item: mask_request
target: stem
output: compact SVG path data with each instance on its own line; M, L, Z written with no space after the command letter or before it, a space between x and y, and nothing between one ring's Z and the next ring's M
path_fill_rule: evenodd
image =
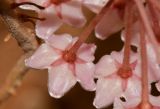
M142 109L146 109L146 105L147 107L147 109L149 109L150 106L151 108L149 101L149 91L148 86L149 88L148 83L148 66L147 53L146 46L146 42L145 33L144 26L141 22L140 40L141 54L141 65L142 79L142 93L141 97L142 95L141 107Z
M160 63L159 51L160 52L157 48L159 48L159 45L157 41L154 33L152 29L151 24L145 10L145 8L142 1L140 0L134 0L138 8L140 15L140 16L142 20L142 22L146 31L147 32L149 37L149 42L150 40L153 45L154 50L155 50L158 63Z
M133 5L131 4L134 4L130 1L127 1L127 4L125 8L125 15L124 19L125 17L124 21L126 21L125 24L125 37L124 50L124 54L122 66L118 71L117 74L123 79L127 79L132 76L132 71L131 71L132 69L130 67L130 52L131 48L130 50L131 40L131 34L132 36L131 32L131 28L133 21L133 14L134 10L133 9Z
M110 0L106 5L106 6L103 7L99 14L96 15L96 17L94 17L90 23L84 30L80 35L78 40L72 47L69 51L68 53L73 53L77 52L78 48L83 44L81 43L84 43L94 29L95 27L103 17L106 13L112 4L114 0Z
M128 2L127 6L126 4L125 13L125 21L126 21L125 25L126 33L125 31L125 36L124 51L123 66L124 68L128 68L130 63L130 51L131 37L131 28L133 21L133 10L131 2Z
M159 31L160 28L159 23L159 19L157 15L157 11L156 8L155 8L153 3L151 2L154 0L148 0L148 5L150 12L153 24L153 26L152 27L158 41L160 41L160 29Z
M153 5L154 3L155 8L160 12L160 4L159 6L160 3L160 2L159 2L156 0L149 0Z
M25 75L29 69L29 68L25 66L24 60L34 52L38 45L38 44L36 40L34 32L30 29L24 26L19 20L16 16L16 14L13 9L12 11L10 8L10 4L11 0L7 2L5 1L7 0L1 0L0 3L0 15L3 20L4 23L7 27L12 36L15 38L19 45L25 53L17 62L16 64L11 71L7 77L5 82L3 86L0 89L0 104L4 102L6 100L12 95L13 95L16 90L16 89L20 84Z

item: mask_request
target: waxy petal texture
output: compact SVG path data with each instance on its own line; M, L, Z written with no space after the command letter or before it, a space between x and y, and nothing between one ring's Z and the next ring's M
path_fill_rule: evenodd
M39 14L39 17L44 18L46 19L42 21L37 21L36 26L36 32L37 36L43 39L49 38L47 37L51 35L62 25L62 22L60 18L56 15L55 8L52 4L51 6L50 6L43 11L42 10Z
M96 65L96 67L95 76L99 77L103 77L108 76L116 72L117 70L117 68L115 64L115 60L109 55L105 55L105 57L104 55Z
M96 90L96 96L94 100L94 106L96 106L96 108L101 108L105 107L109 105L114 101L115 97L116 97L120 94L122 93L121 82L120 78L102 78L98 79Z
M95 29L95 31L96 37L103 40L107 38L115 33L119 31L123 28L123 23L122 19L121 19L117 9L111 8L110 8L107 13L106 13L102 19L98 24Z
M97 47L93 44L82 44L84 45L77 50L79 51L75 53L75 59L72 60L72 57L65 57L66 54L65 54L68 49L73 46L73 45L77 39L78 38L72 38L72 36L68 34L64 34L60 35L56 35L50 36L46 39L44 44L41 45L35 53L31 57L26 60L26 65L30 67L37 68L41 69L48 68L49 76L48 84L49 90L49 92L52 97L59 98L61 97L73 87L76 83L78 81L85 90L91 91L95 90L96 85L94 81L94 76L95 66L93 62L95 49Z
M88 8L95 13L97 13L110 1L108 0L83 0L84 5Z
M46 44L42 44L33 55L29 58L25 60L25 64L30 67L40 69L42 69L50 67L50 66L53 62L59 58L60 58L59 54L58 53L54 51L52 47Z
M15 3L20 3L27 2L34 3L40 6L46 7L47 5L50 1L51 0L14 0L17 2ZM32 5L21 5L20 8L28 10L40 11L38 8Z
M141 83L139 79L134 77L130 77L132 78L129 78L128 82L128 86L126 90L122 95L125 99L127 101L123 102L121 101L123 105L125 108L125 109L134 108L140 103L141 99Z
M69 46L70 45L72 44L73 40L72 36L68 34L63 34L59 35L53 35L47 39L49 40L45 41L53 47L62 51L66 50Z
M91 62L95 59L94 54L96 49L96 45L92 44L88 45L89 44L82 44L78 51L77 50L77 54L78 58L82 59L82 60L87 62Z
M48 82L48 84L49 92L52 97L59 98L61 97L73 87L76 83L76 78L74 76L72 71L70 69L69 71L68 64L64 64L57 66L53 66L53 67L49 69Z
M57 30L58 30L63 23L65 23L75 27L81 27L85 25L86 21L86 19L84 15L83 14L81 6L82 6L82 1L80 0L74 1L76 0L55 1L59 3L59 4L54 3L54 1L48 0L28 0L18 0L15 2L20 3L28 1L26 2L31 2L41 6L45 8L46 9L41 10L36 7L32 5L21 5L20 7L23 9L35 10L40 18L44 18L46 20L37 21L36 26L36 32L37 36L45 40Z
M86 24L86 20L82 12L81 5L78 1L71 1L61 4L61 10L62 20L66 23L73 26L77 27L81 27L84 26L85 22Z
M93 63L89 63L81 64L76 63L75 69L76 71L75 70L77 78L80 83L84 89L92 91L94 91L96 87L96 85L93 78L94 78L95 65Z

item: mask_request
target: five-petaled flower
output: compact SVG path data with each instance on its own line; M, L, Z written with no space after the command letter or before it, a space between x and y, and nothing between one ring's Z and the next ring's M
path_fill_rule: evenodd
M73 37L67 34L63 34L63 35L48 37L48 38L45 43L40 46L37 50L30 58L25 61L27 66L29 66L33 68L42 69L48 68L49 76L48 84L49 90L50 95L54 97L59 98L62 96L70 89L75 85L76 81L80 82L81 86L85 89L91 91L95 90L95 86L94 77L95 66L93 63L94 58L94 54L96 47L94 44L82 44L81 46L76 53L69 56L67 54L69 49L70 49L77 39L78 38L71 38Z
M123 94L121 97L116 99L114 103L114 109L140 109L141 93L135 93L135 95L128 96L127 94ZM160 109L160 102L159 104L160 98L160 89L159 82L154 82L150 84L150 90L149 101L152 106L152 109ZM123 100L120 98L123 97ZM140 92L142 91L137 91ZM153 94L152 92L153 90Z
M149 101L152 106L152 109L160 109L160 102L159 104L160 98L160 81L159 83L160 77L160 68L157 62L156 55L154 50L152 44L147 41L147 58L149 63L148 64L148 73L149 77L148 75L149 82L148 80L149 88L148 86L149 90ZM136 91L140 93L135 93L135 95L128 96L125 92L122 96L123 98L124 99L126 100L122 100L118 98L117 98L114 103L114 109L139 109L140 105L141 97L141 91L142 90L138 89L140 91ZM132 43L137 46L138 46L137 42L139 42L138 38L136 38ZM140 64L136 68L139 69L139 72L141 68ZM140 61L139 61L139 63L142 63Z
M41 21L37 21L36 26L36 32L37 36L44 39L53 34L63 23L64 22L70 25L77 27L83 27L86 22L86 20L82 12L81 5L81 0L46 0L16 0L17 3L30 2L37 4L46 8L43 10L39 10L39 9L34 7L31 5L21 5L20 7L24 9L28 9L37 11L40 18L45 18L45 20Z
M111 55L107 55L103 56L97 64L96 67L95 75L96 75L98 79L96 89L96 95L94 101L94 105L98 108L102 108L107 106L114 102L115 99L124 93L125 93L129 96L139 94L141 89L141 82L139 69L137 69L138 60L137 59L137 55L138 54L134 53L131 54L130 65L128 69L123 69L122 65L123 57L123 53L122 51L120 52L112 52ZM139 101L138 99L137 103Z

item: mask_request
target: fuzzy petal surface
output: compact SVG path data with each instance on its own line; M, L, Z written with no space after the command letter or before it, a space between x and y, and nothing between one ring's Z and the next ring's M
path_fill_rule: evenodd
M82 44L78 51L77 50L77 54L78 58L82 59L83 61L90 62L94 61L95 58L94 55L96 49L96 45L94 44Z
M101 78L99 79L98 80L96 90L96 95L94 101L94 103L93 103L96 108L102 108L108 106L112 103L114 102L115 97L119 96L122 93L121 82L120 78Z
M43 21L37 21L36 24L36 32L37 36L43 39L47 39L48 37L49 36L53 34L57 29L60 29L58 28L62 25L62 21L61 20L56 14L54 5L51 5L44 10L39 12L39 17L44 18L46 19Z
M40 6L46 7L46 5L51 1L49 0L15 0L17 4L18 3L29 2L34 3ZM38 8L32 5L21 5L20 8L29 10L40 11Z
M40 69L48 68L50 65L51 64L56 60L61 57L60 56L56 51L54 51L52 47L46 44L42 44L31 57L25 60L25 64L30 67Z
M53 66L53 67L49 69L48 82L49 93L52 97L59 98L61 97L73 87L76 83L76 78L74 76L72 71L68 68L68 64L66 63L67 64L62 64L58 66Z
M75 70L76 76L78 80L84 89L91 91L94 91L96 87L96 85L94 81L94 77L95 65L93 63L89 63L81 64L76 63Z
M108 0L83 0L84 5L88 8L95 13L97 13L110 1Z
M95 75L98 77L103 77L108 76L116 72L117 70L117 68L115 64L115 60L109 55L106 55L102 57L96 65Z
M109 8L111 9L109 10L108 11L104 16L100 22L98 24L95 29L96 37L102 40L106 39L107 38L113 34L119 31L123 28L123 22L118 13L118 10L113 8Z
M80 27L84 26L84 25L86 22L86 20L82 12L81 5L81 3L77 1L67 1L69 2L62 3L61 6L61 13L63 21L68 24L76 27Z
M129 78L127 88L125 92L124 91L124 96L123 96L126 100L126 102L123 102L123 105L127 108L133 108L137 106L138 106L138 105L141 101L141 84L140 80L134 77L130 77L132 78Z
M53 35L49 37L47 37L49 38L45 41L53 47L60 50L64 51L65 50L72 44L73 40L72 36L68 34L63 34L59 35Z

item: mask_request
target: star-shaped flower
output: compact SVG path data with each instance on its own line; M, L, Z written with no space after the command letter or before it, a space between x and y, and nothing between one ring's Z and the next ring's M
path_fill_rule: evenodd
M114 109L139 109L141 101L141 93L136 93L133 95L129 95L129 97L126 93L121 96L122 97L116 98L116 99L114 103ZM152 88L151 86L150 88L150 90L149 101L152 107L152 109L160 109L160 87L159 82L154 82L150 84L150 87L152 84ZM152 91L152 90L154 90L153 94ZM139 92L141 92L140 90ZM154 95L151 95L152 94Z
M130 95L134 95L136 93L140 93L138 92L141 88L140 79L140 73L136 67L137 67L137 54L132 53L131 55L130 66L128 69L123 69L122 65L123 53L124 52L112 52L111 55L107 55L103 56L97 64L96 67L96 74L98 79L97 83L96 92L96 96L94 100L94 105L98 108L102 108L107 106L114 102L114 100L122 94L122 93L126 93Z
M39 10L39 9L34 7L30 5L21 5L20 7L24 9L28 9L37 11L40 18L45 18L45 20L43 21L37 21L36 26L36 33L38 36L39 37L44 39L51 35L61 26L63 22L72 26L79 27L83 27L86 22L86 20L82 12L81 7L81 1L69 0L16 0L17 3L27 2L31 2L39 5L45 7L45 9L43 10Z
M49 77L48 83L49 91L50 95L54 97L59 98L62 96L75 85L76 81L78 81L84 89L91 91L95 90L95 86L94 77L95 66L93 63L94 58L94 54L96 47L94 44L82 44L81 46L76 53L69 56L68 53L67 55L69 49L70 49L77 39L78 38L71 38L73 37L67 34L64 34L59 36L49 37L46 41L46 43L42 44L37 50L30 58L25 61L27 66L34 68L40 69L44 69L47 68L49 73L48 79Z
M156 59L155 52L151 44L147 40L147 46L146 44L147 49L147 53L148 67L148 74L149 82L148 80L149 87L148 87L150 91L148 94L149 94L149 101L152 107L152 109L160 109L160 68L158 64ZM135 95L131 95L128 93L123 93L118 99L117 97L114 103L114 109L139 109L139 108L141 101L141 90L139 89L138 93L133 94ZM139 65L137 66L137 70L139 71L141 70L141 66L140 65L141 61L139 61ZM122 96L124 100L120 99ZM134 43L134 44L138 46L138 44ZM136 42L135 39L134 41ZM139 49L138 50L139 52Z

